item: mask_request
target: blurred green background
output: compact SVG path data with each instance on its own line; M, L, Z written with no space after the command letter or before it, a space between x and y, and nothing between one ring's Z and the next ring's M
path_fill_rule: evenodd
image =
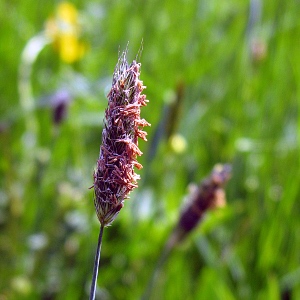
M300 34L299 1L182 0L122 1L79 0L71 2L24 0L2 0L0 5L0 151L0 299L88 299L99 226L93 206L92 175L99 153L104 112L118 53L128 45L128 60L133 61L143 42L141 77L147 87L145 92L150 102L142 111L142 116L153 125L148 129L148 142L139 142L144 155L138 159L145 166L139 173L142 178L113 225L105 230L99 271L97 299L139 299L143 293L165 242L177 219L190 183L200 181L216 163L231 163L233 168L232 178L226 188L227 206L220 210L209 212L201 224L170 256L152 291L152 299L300 299L300 251L299 156Z

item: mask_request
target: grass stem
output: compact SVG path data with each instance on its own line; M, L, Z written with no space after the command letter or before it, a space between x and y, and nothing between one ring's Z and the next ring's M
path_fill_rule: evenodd
M98 239L97 249L94 262L93 276L92 281L90 292L90 300L95 300L96 290L98 273L100 258L101 251L102 239L104 227L101 223L100 230L100 231Z

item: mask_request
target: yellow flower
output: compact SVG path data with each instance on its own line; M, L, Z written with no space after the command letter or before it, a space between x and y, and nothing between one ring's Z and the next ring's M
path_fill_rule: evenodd
M184 152L185 152L186 148L187 148L187 144L186 140L182 135L178 134L173 134L169 139L169 144L171 147L171 148L175 153L180 154Z
M58 5L55 16L50 17L46 23L46 34L53 42L54 47L59 53L61 59L67 63L72 63L82 58L85 53L87 49L87 45L82 41L81 34L81 28L79 22L79 15L77 10L73 4L67 2L63 2Z

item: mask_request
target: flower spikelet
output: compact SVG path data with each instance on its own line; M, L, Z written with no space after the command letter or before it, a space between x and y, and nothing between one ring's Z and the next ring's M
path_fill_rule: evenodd
M231 176L231 166L228 164L223 165L217 164L213 169L210 175L201 182L199 186L194 189L190 195L187 203L180 216L179 222L178 226L186 233L187 233L194 229L202 218L204 213L208 210L211 209L224 206L226 205L225 193L223 188L230 178Z
M134 167L141 169L142 165L138 163L137 159L142 153L138 147L138 137L146 141L146 132L140 128L151 125L145 120L140 118L140 108L147 104L146 96L141 94L144 88L143 83L139 78L141 64L134 61L129 65L126 58L127 54L127 49L120 56L113 75L112 87L108 95L108 106L105 112L104 127L102 134L102 143L100 147L100 154L97 163L97 167L94 173L94 189L95 195L94 200L97 216L102 226L107 226L111 224L123 206L124 200L128 198L128 194L137 186L137 180L141 178L134 172Z
M201 182L198 186L194 186L189 195L188 200L183 210L180 215L179 220L167 243L167 248L170 249L172 248L186 237L201 221L204 215L208 210L225 206L226 202L224 187L231 177L231 166L228 164L222 165L218 163L213 169L210 175Z

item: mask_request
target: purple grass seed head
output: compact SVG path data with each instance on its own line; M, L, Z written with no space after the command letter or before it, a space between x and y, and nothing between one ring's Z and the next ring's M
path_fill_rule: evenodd
M138 163L137 156L143 155L138 146L138 138L145 140L147 133L140 128L151 125L145 120L140 118L140 108L147 105L146 96L141 94L145 87L139 78L141 64L134 61L129 65L127 61L127 49L120 56L113 75L112 87L108 95L108 106L105 112L104 127L102 134L102 143L100 147L100 153L96 169L94 173L94 184L93 184L95 196L94 201L97 216L102 226L107 226L111 224L123 206L124 201L132 190L137 187L137 181L141 178L135 172L134 167L141 169L142 165Z

